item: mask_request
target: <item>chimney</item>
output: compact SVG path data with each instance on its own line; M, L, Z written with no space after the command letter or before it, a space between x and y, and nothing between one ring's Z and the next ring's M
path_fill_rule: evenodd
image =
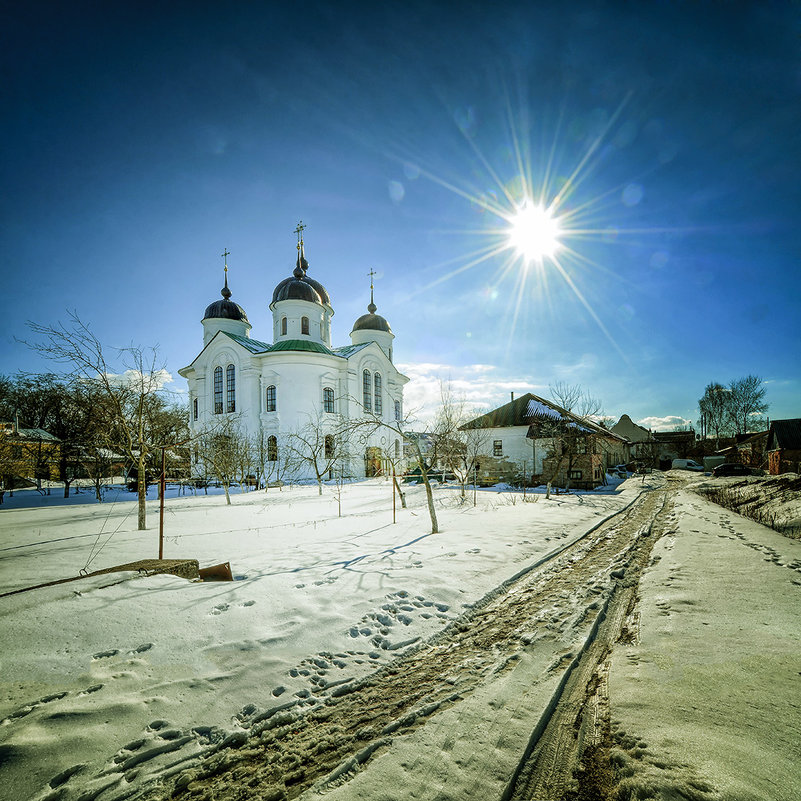
M514 393L512 390L511 395L511 401L514 401Z

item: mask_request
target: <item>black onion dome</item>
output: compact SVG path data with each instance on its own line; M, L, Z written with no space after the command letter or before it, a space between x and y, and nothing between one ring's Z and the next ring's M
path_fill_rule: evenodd
M292 276L280 282L274 290L272 302L292 299L297 300L303 300L330 306L330 296L323 285L306 275L309 265L305 257L302 244Z
M388 333L392 333L389 324L385 318L372 312L370 312L357 319L353 327L353 331L364 330L372 330L383 331Z
M231 292L227 284L227 276L226 274L225 284L221 292L223 299L213 302L206 308L203 319L226 319L242 321L250 325L245 311L241 306L230 300Z

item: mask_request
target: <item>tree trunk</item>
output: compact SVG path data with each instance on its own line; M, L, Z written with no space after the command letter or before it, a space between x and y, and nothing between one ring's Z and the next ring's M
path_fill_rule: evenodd
M431 521L432 530L431 533L435 534L439 532L434 502L433 493L427 472L421 468L421 474L423 479L426 492L429 513Z
M229 488L228 483L223 482L223 485L225 493L227 505L231 505L231 501L229 492Z
M393 472L393 478L394 484L400 498L402 508L407 508L405 495L402 491L399 483L395 474Z
M145 455L140 451L138 462L138 477L137 481L138 489L138 530L146 530L146 503L147 481L145 469Z

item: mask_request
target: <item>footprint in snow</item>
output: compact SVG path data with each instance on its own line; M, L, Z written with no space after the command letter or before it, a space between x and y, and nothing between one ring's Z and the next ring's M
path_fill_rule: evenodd
M94 654L92 658L94 660L98 660L112 657L120 653L118 649L109 649L111 650L102 651Z
M128 652L131 655L143 653L149 650L153 647L153 643L143 643L134 649Z
M227 603L223 603L214 607L210 613L212 615L218 615L228 610L231 606Z
M239 606L244 607L249 607L254 605L256 601L252 600L249 600L244 602Z

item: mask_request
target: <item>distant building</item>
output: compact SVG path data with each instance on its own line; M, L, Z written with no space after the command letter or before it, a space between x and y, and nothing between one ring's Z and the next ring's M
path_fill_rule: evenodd
M715 456L723 457L726 463L739 463L754 468L766 469L768 465L767 446L770 432L765 431L752 434L739 434L735 436L735 442L731 445L715 452Z
M0 422L0 479L5 489L12 489L16 486L28 485L46 480L59 480L60 440L48 432L41 429L20 428L17 422Z
M627 414L623 414L618 421L610 430L614 433L627 439L631 442L631 458L637 461L642 461L651 464L658 452L658 447L653 432L633 422Z
M630 444L627 439L585 418L580 417L539 396L528 393L467 423L463 429L483 431L479 462L478 478L485 483L503 481L517 482L524 479L528 484L551 483L555 486L591 489L605 483L606 468L628 461Z
M767 446L768 456L769 474L774 475L789 472L801 473L801 418L778 420L772 421L769 429Z

